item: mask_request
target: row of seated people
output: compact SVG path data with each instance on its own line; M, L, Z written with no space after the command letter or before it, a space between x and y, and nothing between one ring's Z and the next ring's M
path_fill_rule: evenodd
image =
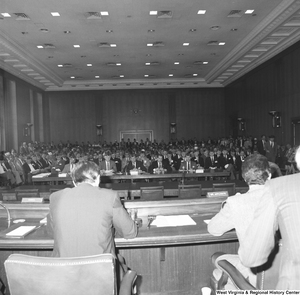
M128 152L117 151L112 153L108 150L103 153L94 152L93 154L71 153L67 156L66 154L59 154L55 155L51 152L34 153L30 156L26 156L18 155L13 149L11 153L6 152L2 161L7 170L0 171L1 178L6 178L13 184L31 183L32 176L44 172L49 172L54 169L63 173L69 173L75 163L84 160L89 160L94 162L99 165L102 175L106 172L119 173L125 173L129 174L131 170L137 170L141 173L170 173L178 171L194 171L199 168L210 169L221 169L230 172L230 179L241 179L241 167L246 155L244 150L237 151L215 148L212 150L207 150L197 149L184 151L178 150L167 151L167 150L160 151L160 154L146 153L143 149L137 154L131 154ZM280 173L280 169L276 170Z

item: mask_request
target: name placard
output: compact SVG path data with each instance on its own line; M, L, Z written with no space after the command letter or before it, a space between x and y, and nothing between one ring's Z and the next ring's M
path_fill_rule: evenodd
M228 196L228 191L217 191L215 192L208 192L207 195L208 198L213 197L228 197L229 195Z
M41 198L22 198L21 203L43 203L43 200L45 199Z

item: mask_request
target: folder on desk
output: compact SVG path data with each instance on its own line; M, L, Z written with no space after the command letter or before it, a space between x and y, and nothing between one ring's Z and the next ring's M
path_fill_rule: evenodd
M31 232L35 230L36 226L20 226L18 227L7 233L6 232L6 237L15 238L23 238Z

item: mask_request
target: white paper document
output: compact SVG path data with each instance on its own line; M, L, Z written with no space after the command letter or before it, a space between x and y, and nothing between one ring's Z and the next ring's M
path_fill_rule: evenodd
M179 226L196 225L196 222L188 215L178 215L166 216L158 215L151 225L154 225L158 227L168 227Z
M33 175L32 178L41 178L46 177L50 175L50 173L39 173L41 174Z
M6 234L6 236L21 237L22 237L34 230L37 227L35 226L21 226L17 228Z
M67 173L59 173L59 175L57 176L62 177L67 177Z
M206 219L208 220L202 220L207 224L212 220L210 219Z

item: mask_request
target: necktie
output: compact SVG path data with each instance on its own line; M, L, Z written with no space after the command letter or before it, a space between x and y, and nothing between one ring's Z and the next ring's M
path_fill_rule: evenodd
M110 163L108 162L106 162L106 170L110 170Z
M187 162L187 170L189 170L189 162Z

